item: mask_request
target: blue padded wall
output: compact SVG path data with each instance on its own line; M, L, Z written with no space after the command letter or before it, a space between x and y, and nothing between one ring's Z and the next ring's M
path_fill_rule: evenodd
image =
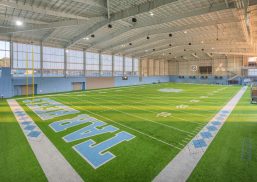
M84 77L76 78L62 78L64 77L58 78L48 78L44 77L46 78L35 78L35 83L37 87L37 93L40 94L52 93L61 92L66 92L71 91L73 90L72 85L73 82L85 82L86 79ZM13 84L14 90L13 95L18 95L19 92L20 94L20 85L26 85L26 78L13 78ZM29 84L31 84L31 77L29 80Z
M150 84L154 82L169 82L169 76L157 76L147 77L143 77L141 81L140 82L140 78L137 76L132 76L127 78L129 79L127 80L122 80L122 77L115 77L115 85L116 87L125 86L133 85L146 84Z
M195 79L189 78L189 76L184 76L184 78L179 78L179 76L177 76L173 75L175 76L170 76L170 82L186 83L190 83L207 84L220 84L227 85L228 83L228 77L223 76L223 78L221 79L215 79L215 76L208 76L208 79L203 79L198 76L197 75Z
M13 95L12 86L11 69L9 68L0 68L1 72L0 83L0 96L3 96L5 98L12 97Z

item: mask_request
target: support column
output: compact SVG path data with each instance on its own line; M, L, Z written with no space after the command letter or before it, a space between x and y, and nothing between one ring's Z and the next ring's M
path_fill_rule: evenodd
M40 45L40 76L43 77L43 43L41 40Z
M142 77L142 59L139 59L139 65L138 63L139 67L138 69L139 73L139 77Z
M125 74L125 56L123 54L123 77Z
M134 57L132 57L132 76L135 76L134 71Z
M99 77L101 77L102 71L102 54L103 53L99 52Z
M67 77L67 50L68 49L64 48L64 77Z
M161 76L161 60L159 60L159 76Z
M151 75L150 74L150 65L149 67L150 63L149 64L150 60L148 58L147 60L147 65L146 63L147 69L147 76Z
M10 46L9 44L10 48L9 46L10 52L10 68L13 69L13 42L11 38L10 40Z
M179 61L176 61L177 65L176 69L177 77L179 74Z
M153 60L153 76L156 76L156 60Z
M83 49L83 65L84 77L88 76L87 75L86 72L87 74L86 69L86 49Z
M112 53L112 77L114 77L114 55Z

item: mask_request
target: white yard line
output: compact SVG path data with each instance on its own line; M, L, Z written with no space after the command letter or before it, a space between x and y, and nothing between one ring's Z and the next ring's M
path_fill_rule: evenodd
M233 110L236 105L247 89L247 87L243 87L220 111L220 112L215 115L209 122L178 154L160 173L153 181L156 182L185 182L188 178L204 154L208 147L215 137Z
M126 105L121 103L121 104L119 102L115 102L116 105L116 103L120 104L120 105L129 107L144 111L153 113L157 114L160 112L156 112L149 110L145 110L138 107L135 107L130 105ZM117 95L122 97L125 98L129 98L130 100L130 102L140 104L142 104L146 106L150 106L144 102L140 101L134 101L135 99L131 97L121 96L123 95ZM204 123L192 121L186 120L186 119L175 116L171 116L173 115L169 116L179 120L185 121L196 124L200 125L204 124ZM177 109L164 109L162 108L167 106L157 106L155 105L154 107L160 108L164 110L175 111L180 111ZM114 101L117 97L116 98L108 96L103 97L106 98L112 98ZM187 112L188 114L192 114L193 113ZM112 101L109 101L108 99L107 103L108 101L110 102Z
M32 119L23 109L18 103L15 99L8 99L7 101L19 124L31 147L37 159L47 178L49 182L82 182L83 180L58 150L42 131L40 129Z
M86 110L79 106L76 106L67 101L64 100L59 98L56 98L56 100L58 100L67 104L68 105L72 106L73 107L81 110L82 111L86 111L94 115L102 118L106 120L121 126L127 128L136 132L144 136L148 137L161 143L169 146L173 148L175 148L179 150L183 149L173 144L167 142L160 139L147 134L143 132L126 125L122 124L121 123L114 120L98 114L94 112L87 110ZM96 103L95 105L97 105ZM103 107L102 105L101 107Z
M172 126L162 123L157 122L146 118L140 117L142 116L136 116L138 115L128 113L120 110L115 109L111 107L103 105L102 107L103 107L119 112L129 116L143 120L154 123L158 125L160 125L174 130L178 131L182 133L185 133L192 136L194 135L194 133L184 130L180 129L176 127ZM81 100L74 97L68 96L69 97L70 97L76 100L81 101ZM98 104L97 104L91 101L87 100L86 101L93 104L100 105ZM106 101L111 103L113 102L110 101ZM94 98L95 99L99 100L100 99Z

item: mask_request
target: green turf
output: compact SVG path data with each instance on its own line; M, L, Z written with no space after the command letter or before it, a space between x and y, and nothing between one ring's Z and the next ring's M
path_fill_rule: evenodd
M21 182L36 181L47 181L43 172L38 163L38 162L18 124L15 119L6 101L0 101L0 161L0 182L12 182L17 181Z
M249 96L250 96L249 90L244 95L240 101L223 127L218 134L213 143L212 143L189 179L189 181L231 181L235 182L236 181L240 182L243 181L257 181L257 175L256 171L257 167L257 139L257 110L256 112L257 105L250 104Z
M72 93L49 96L45 96L53 99L89 115L137 136L133 140L119 144L109 150L117 157L106 164L95 170L72 149L72 146L87 140L86 139L70 143L65 143L62 139L62 137L87 125L86 124L75 127L59 133L55 133L48 125L53 122L61 119L73 117L77 115L71 115L54 119L47 121L43 121L27 107L22 102L22 98L19 102L37 123L41 129L57 147L83 179L90 181L151 181L168 163L217 112L220 109L236 94L240 87L236 87L212 85L201 85L183 84L168 83L164 84L148 85L141 87L127 87L116 89L106 89ZM162 93L157 90L161 88L174 88L183 89L183 92L177 93ZM91 138L97 142L103 141L115 135L117 133L99 135ZM161 112L168 112L172 114L170 117L164 118L155 116ZM189 107L183 110L175 108L179 105L188 105ZM207 95L222 88L226 88L222 92L214 93L214 95ZM188 102L193 99L200 100L199 104ZM207 98L199 98L202 96L210 96Z

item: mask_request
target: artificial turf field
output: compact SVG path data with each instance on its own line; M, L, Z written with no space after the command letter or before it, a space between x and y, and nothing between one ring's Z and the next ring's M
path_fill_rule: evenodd
M133 140L120 144L108 150L117 157L95 170L73 150L72 146L86 140L69 143L64 142L62 137L87 125L83 124L56 134L48 125L52 122L67 118L76 117L72 115L43 121L22 102L23 98L19 98L19 102L27 112L70 163L85 181L151 181L168 163L235 94L241 88L236 86L201 85L170 83L159 84L96 90L63 94L47 95L43 96L57 101L114 126L136 136ZM254 153L256 149L256 124L254 120L257 115L255 106L249 104L249 92L247 92L238 105L229 120L224 126L191 176L189 181L210 181L210 177L215 181L229 181L231 176L237 181L236 175L246 176L253 181L257 179L252 172L256 166L256 157ZM4 166L0 171L1 180L6 181L45 181L46 179L27 142L6 103L1 103L1 113L4 119L0 123L1 138L7 138L1 142L0 152L1 156L10 156L0 160L0 166ZM116 133L109 133L90 138L98 143L114 136ZM159 92L163 88L181 89L181 92ZM161 116L163 112L172 114L166 117ZM249 146L251 146L251 159L249 155ZM249 168L248 172L243 170Z

